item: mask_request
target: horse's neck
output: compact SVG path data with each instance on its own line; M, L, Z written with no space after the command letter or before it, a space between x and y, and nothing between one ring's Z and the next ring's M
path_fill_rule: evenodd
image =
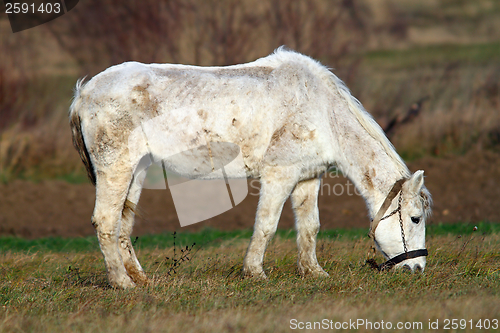
M364 198L367 204L371 217L375 215L395 182L405 176L405 170L401 170L396 161L388 155L380 143L375 139L354 120L347 126L341 126L337 127L339 141L340 155L336 163L344 174L353 182Z
M348 168L341 168L346 176L352 181L364 198L367 203L371 218L375 215L395 182L401 178L401 174L397 171L396 166L387 155L381 156L383 154L376 154L371 157L375 151L369 147L363 146L361 150L354 153L346 154Z

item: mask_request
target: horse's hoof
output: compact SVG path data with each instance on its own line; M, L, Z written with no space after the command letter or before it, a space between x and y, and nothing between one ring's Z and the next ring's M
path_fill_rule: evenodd
M136 285L129 276L125 276L124 278L118 279L110 279L110 283L113 288L120 289L125 289L134 288L137 286Z
M259 279L266 280L267 278L266 273L265 275L264 271L252 271L243 269L242 273L242 277L244 278L253 279Z
M134 274L133 275L129 273L129 275L134 283L139 286L146 286L150 283L150 279L148 278L144 272L141 271Z
M329 277L329 274L326 272L320 267L319 268L313 269L299 269L300 275L303 277L308 277L310 276L316 278L325 278Z
M137 280L134 280L135 284L138 286L148 286L151 282L151 281L148 277L144 276Z
M313 273L314 276L318 277L322 277L326 278L329 277L329 274L323 270L316 272Z

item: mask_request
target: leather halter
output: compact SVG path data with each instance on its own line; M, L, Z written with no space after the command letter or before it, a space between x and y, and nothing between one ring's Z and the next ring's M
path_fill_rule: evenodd
M389 270L390 269L397 264L405 260L419 257L424 256L428 256L428 250L426 249L418 249L420 250L415 250L404 253L401 254L381 264L378 268L379 271Z
M375 231L378 225L383 218L385 213L390 206L394 198L398 195L401 190L404 183L407 179L403 178L395 182L394 184L379 210L370 224L370 230L368 235L375 241Z
M375 231L379 223L383 220L397 213L399 213L401 225L403 245L405 252L392 258L381 264L377 268L379 271L388 270L397 264L405 260L429 255L427 249L422 249L410 251L407 251L402 222L401 217L401 196L399 203L398 208L389 214L385 216L384 215L387 210L396 196L401 192L403 184L408 180L404 178L395 182L389 193L372 221L371 220L370 226L369 237L376 241L375 236Z

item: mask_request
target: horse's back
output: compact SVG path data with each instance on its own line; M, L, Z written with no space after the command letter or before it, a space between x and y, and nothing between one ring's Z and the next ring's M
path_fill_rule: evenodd
M148 151L161 157L208 142L229 142L239 145L248 170L256 170L267 164L291 164L322 155L322 145L325 139L323 126L327 125L326 112L319 93L324 91L321 78L310 69L311 65L305 56L293 54L290 59L264 58L253 63L224 67L204 67L163 64L146 64L130 62L111 67L91 79L79 92L79 111L86 127L86 139L92 146L114 146L122 154L132 138L141 137L146 129L147 140L137 140L143 146L137 150L138 156ZM161 133L161 139L149 143L148 148L145 141L159 137ZM116 152L108 160L118 157Z

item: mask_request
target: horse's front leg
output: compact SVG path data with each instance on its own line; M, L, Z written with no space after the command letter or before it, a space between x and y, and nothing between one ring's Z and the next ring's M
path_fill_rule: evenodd
M263 268L263 259L266 248L276 231L280 215L284 204L296 183L296 178L286 174L286 170L275 168L268 168L261 178L261 185L260 196L256 216L253 235L244 260L243 269L243 275L249 277L259 277L266 278Z
M320 276L328 276L328 274L322 269L317 260L316 253L316 239L320 226L318 204L318 194L320 183L320 178L315 178L298 183L291 195L291 199L296 221L295 222L297 233L298 259L298 265L299 273L303 276L310 274Z

